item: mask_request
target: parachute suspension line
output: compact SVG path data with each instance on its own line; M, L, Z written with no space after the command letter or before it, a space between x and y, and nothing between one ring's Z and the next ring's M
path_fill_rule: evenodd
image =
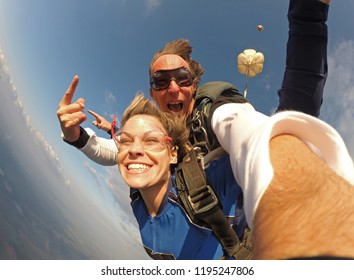
M247 97L248 89L248 78L246 75L246 84L244 92L244 97L246 98Z
M248 86L247 84L249 83L246 81L246 86L244 92L244 97L247 98Z

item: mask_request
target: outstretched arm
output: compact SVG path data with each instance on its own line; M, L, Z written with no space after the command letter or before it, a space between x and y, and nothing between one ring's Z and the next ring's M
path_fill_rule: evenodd
M349 257L354 258L354 186L339 176L332 170L298 138L287 135L281 135L272 139L269 146L271 163L274 170L274 176L269 186L262 197L257 208L254 223L253 239L254 259L277 259L304 258L320 256L339 257Z
M80 136L80 124L85 121L87 118L84 112L85 102L84 98L80 98L73 103L72 102L73 97L77 87L79 83L79 77L75 76L72 81L69 87L63 97L58 106L57 114L63 134L63 138L68 142L74 142L78 140Z
M212 127L221 145L230 155L230 160L235 178L243 190L246 219L254 235L253 244L256 258L285 258L327 255L347 257L354 257L354 165L342 139L333 128L316 118L299 112L290 111L280 112L270 117L265 116L242 104L226 104L215 110L212 119Z
M117 149L113 140L100 137L97 137L91 129L84 129L79 125L88 119L87 118L84 112L85 104L84 98L80 98L73 103L72 102L73 97L79 82L79 77L75 76L73 80L59 104L57 112L57 116L59 120L62 131L64 141L73 146L79 149L89 158L96 163L103 165L113 165L117 164L116 158L117 154Z
M110 132L111 130L111 123L108 121L103 117L97 113L91 110L88 110L89 113L95 117L95 120L91 123L99 129L101 129L107 132Z
M328 34L326 22L327 21L329 0L291 0L289 6L288 14L289 28L289 36L287 44L287 48L286 67L281 88L278 92L279 98L279 106L276 111L289 110L294 110L303 112L318 117L323 98L323 92L327 76L327 38Z

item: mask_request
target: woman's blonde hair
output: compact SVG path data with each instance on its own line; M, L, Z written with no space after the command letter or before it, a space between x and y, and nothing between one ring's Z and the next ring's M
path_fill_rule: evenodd
M131 103L127 108L124 113L121 121L120 126L123 127L127 121L131 118L136 115L147 115L155 117L162 125L167 132L168 136L172 138L171 145L178 147L178 162L180 162L188 151L189 143L188 136L189 138L189 131L186 126L185 121L180 117L174 114L163 112L150 100L144 97L143 93L138 93L135 97Z

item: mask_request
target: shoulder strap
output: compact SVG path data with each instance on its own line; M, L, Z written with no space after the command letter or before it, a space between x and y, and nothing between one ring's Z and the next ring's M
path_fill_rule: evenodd
M225 258L232 257L236 259L252 259L252 251L247 248L238 238L221 209L217 198L211 186L207 184L206 176L203 169L200 164L198 157L198 149L192 149L178 166L176 174L176 179L178 194L190 218L195 222L201 221L209 226L219 241L223 248Z
M185 209L192 220L197 224L206 225L211 228L222 246L226 257L233 257L237 259L249 259L253 256L249 244L241 243L221 209L216 195L213 189L207 182L204 167L208 165L212 160L226 153L220 145L211 129L209 122L209 112L212 105L216 98L224 92L227 94L239 94L238 90L231 84L226 82L217 81L205 83L197 89L195 107L191 117L187 123L190 131L190 141L193 148L179 165L176 172L176 182L179 196Z
M199 142L203 142L206 149L206 153L220 146L220 145L216 137L212 131L210 126L209 113L212 105L216 98L223 94L232 95L240 95L239 91L230 83L226 82L218 81L214 81L212 82L208 82L198 87L195 98L195 104L194 109L191 116L187 121L187 125L191 131L190 138L191 143L194 144Z
M208 82L198 87L196 94L196 101L201 100L207 98L213 101L223 92L226 90L230 90L234 91L238 93L238 91L231 83L220 81L214 81L212 82ZM196 103L199 104L199 102Z

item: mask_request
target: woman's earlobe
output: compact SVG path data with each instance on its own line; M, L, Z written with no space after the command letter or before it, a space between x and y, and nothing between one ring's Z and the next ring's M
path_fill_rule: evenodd
M172 156L170 162L172 164L177 164L178 162L178 148L179 147L176 146L172 147L171 152Z

